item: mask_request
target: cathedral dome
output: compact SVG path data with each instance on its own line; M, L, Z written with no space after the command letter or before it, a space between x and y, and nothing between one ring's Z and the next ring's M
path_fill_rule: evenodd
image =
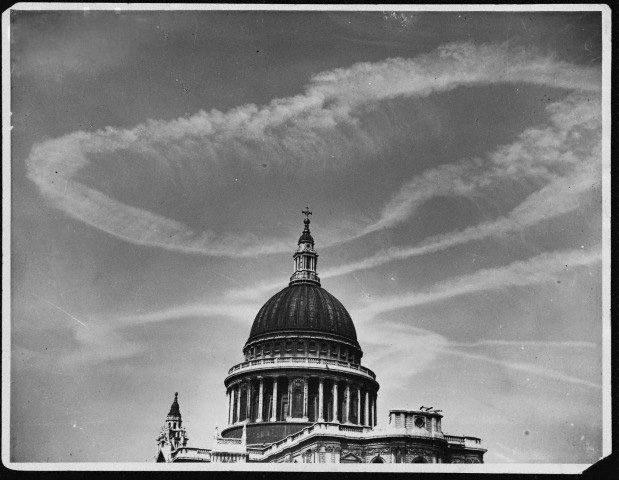
M255 337L279 331L310 331L330 334L340 336L357 343L356 331L352 320L348 312L339 300L315 283L296 283L285 288L270 298L259 311L254 321L248 342Z

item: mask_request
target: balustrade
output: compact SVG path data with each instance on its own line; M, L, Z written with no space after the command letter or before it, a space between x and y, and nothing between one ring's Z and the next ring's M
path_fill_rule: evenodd
M450 443L457 443L463 445L465 444L465 439L464 437L448 435L444 435L445 440L446 440Z
M292 364L301 365L305 364L324 365L332 365L354 370L364 373L374 379L376 378L375 374L369 369L358 364L337 360L309 357L299 357L287 356L265 359L260 359L243 362L231 367L228 372L229 375L244 368L248 367L279 364L279 365Z

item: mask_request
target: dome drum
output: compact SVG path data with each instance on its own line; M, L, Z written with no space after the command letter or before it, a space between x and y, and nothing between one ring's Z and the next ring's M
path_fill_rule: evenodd
M226 379L229 405L229 424L222 432L223 437L236 436L244 424L247 428L247 444L253 444L274 441L282 428L291 434L290 428L303 428L317 422L332 422L359 427L371 428L376 425L376 401L378 385L373 378L356 377L333 371L325 371L309 372L305 369L301 368L296 370L280 369L270 372L261 371L250 374L230 376ZM290 423L290 427L282 426Z

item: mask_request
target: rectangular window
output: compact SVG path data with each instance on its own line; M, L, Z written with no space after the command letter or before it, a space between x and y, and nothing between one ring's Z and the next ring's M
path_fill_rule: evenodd
M397 428L401 428L402 426L402 418L400 413L396 413L395 416L395 427Z
M405 425L407 429L412 428L413 428L413 416L411 415L406 415L405 420Z

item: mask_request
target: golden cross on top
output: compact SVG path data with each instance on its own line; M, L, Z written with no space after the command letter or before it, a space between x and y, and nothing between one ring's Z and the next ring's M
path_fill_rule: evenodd
M305 208L302 212L306 217L307 220L312 213L309 209L309 207L305 207Z

